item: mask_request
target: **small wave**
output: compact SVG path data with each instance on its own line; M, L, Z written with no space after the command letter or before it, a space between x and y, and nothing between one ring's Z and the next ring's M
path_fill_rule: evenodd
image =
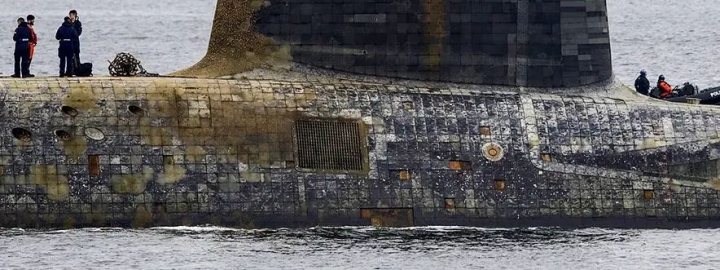
M0 236L9 236L22 235L26 233L27 231L27 230L20 228L0 228Z
M211 226L183 226L161 227L153 227L148 230L169 231L192 232L198 232L202 233L211 232L237 232L242 230L233 228L216 226Z

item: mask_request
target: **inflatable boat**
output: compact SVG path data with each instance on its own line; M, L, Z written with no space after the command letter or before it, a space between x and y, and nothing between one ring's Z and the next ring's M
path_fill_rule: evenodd
M713 88L705 89L699 93L692 95L678 96L667 99L668 101L675 102L692 103L693 99L699 100L699 104L707 104L720 105L720 87L715 87Z
M682 85L676 86L673 90L671 97L664 99L671 102L692 103L720 105L720 87L709 88L699 91L697 86L693 84L687 82ZM659 98L659 91L657 88L653 88L650 93L651 97Z

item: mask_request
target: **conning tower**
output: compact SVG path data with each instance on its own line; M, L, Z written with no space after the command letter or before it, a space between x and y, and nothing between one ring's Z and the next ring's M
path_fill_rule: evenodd
M270 63L275 64L287 60L324 68L362 74L420 80L481 84L539 87L573 87L609 80L612 76L611 54L606 4L606 0L555 0L535 1L513 0L406 0L398 1L376 0L219 0L208 53L205 59L193 68L178 73L182 75L198 75L210 77L240 72Z

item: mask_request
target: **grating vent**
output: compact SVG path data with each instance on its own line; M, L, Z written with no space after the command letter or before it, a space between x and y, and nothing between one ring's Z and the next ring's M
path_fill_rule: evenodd
M358 122L338 121L298 120L295 128L296 132L298 155L298 166L302 168L324 170L363 170L363 155L360 128Z

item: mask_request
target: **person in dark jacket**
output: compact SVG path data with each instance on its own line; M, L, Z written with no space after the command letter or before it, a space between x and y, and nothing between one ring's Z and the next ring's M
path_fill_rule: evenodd
M76 10L70 10L69 15L70 21L74 30L76 31L78 38L75 42L74 45L74 64L76 67L80 65L80 46L79 37L81 36L82 32L82 24L79 19L78 14Z
M59 42L58 55L60 59L60 78L65 76L70 77L73 75L73 57L75 53L74 43L75 45L77 41L78 36L73 26L69 17L65 17L64 21L62 25L57 31L56 38Z
M644 69L640 71L640 76L636 79L635 84L636 91L643 95L649 95L650 84L648 79L646 78L647 74L645 70Z
M23 18L18 19L19 24L14 33L13 38L15 42L14 61L14 74L11 76L17 78L24 77L32 77L29 71L29 44L32 37L31 31L27 24Z

